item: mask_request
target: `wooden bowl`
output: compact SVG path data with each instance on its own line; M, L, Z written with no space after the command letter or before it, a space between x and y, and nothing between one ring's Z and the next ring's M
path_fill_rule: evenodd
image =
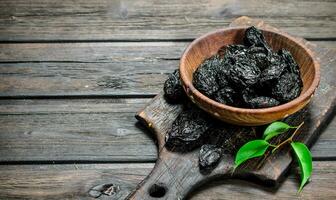
M247 27L238 27L234 28L229 28L220 30L206 34L195 40L190 44L184 52L180 61L180 74L184 89L189 98L198 106L215 117L223 121L233 124L246 126L263 125L283 118L298 111L308 104L319 83L320 75L320 68L318 63L314 57L311 51L291 36L265 29L261 29L264 35L266 40L273 50L277 51L283 48L290 51L300 67L301 77L303 81L303 89L299 97L287 103L277 106L268 108L254 109L242 108L234 107L219 103L207 97L197 90L192 84L193 73L204 60L216 54L220 48L229 44L242 44L245 31Z

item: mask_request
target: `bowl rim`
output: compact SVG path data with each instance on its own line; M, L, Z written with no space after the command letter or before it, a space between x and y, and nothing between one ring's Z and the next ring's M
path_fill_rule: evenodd
M192 80L188 80L186 74L184 74L185 64L186 59L189 52L194 45L205 38L215 34L222 33L228 31L232 31L245 29L251 26L239 26L237 27L230 27L209 32L199 37L192 41L184 51L181 57L180 62L179 69L180 75L184 89L187 94L188 98L190 98L190 91L193 96L201 97L200 98L212 106L223 110L223 109L237 113L246 113L262 114L274 112L278 112L292 108L297 106L308 99L312 98L315 91L319 84L320 78L320 65L315 57L313 52L306 46L293 37L285 33L268 29L269 28L262 28L258 27L260 30L273 33L290 40L300 46L305 53L312 59L315 73L314 74L313 82L305 92L298 97L284 104L272 107L266 108L258 108L254 109L250 108L243 108L235 107L220 103L216 101L211 99L203 94L194 87L192 83Z

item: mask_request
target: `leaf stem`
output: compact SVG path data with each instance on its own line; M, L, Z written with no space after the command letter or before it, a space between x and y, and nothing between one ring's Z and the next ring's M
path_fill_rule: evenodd
M275 147L272 151L272 153L276 151L278 149L285 144L290 143L288 142L292 142L293 138L296 134L300 128L301 128L304 123L303 121L301 124L300 122L300 126L299 124L296 129L292 135L288 138Z

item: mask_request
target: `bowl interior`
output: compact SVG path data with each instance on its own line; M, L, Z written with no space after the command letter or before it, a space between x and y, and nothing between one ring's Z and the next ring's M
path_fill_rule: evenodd
M192 80L193 74L200 64L206 59L216 54L221 47L231 44L243 44L243 40L245 32L245 28L232 28L234 29L229 29L217 31L204 36L194 41L187 49L184 56L183 62L180 67L180 71L184 84L188 86L192 90L196 89L192 85ZM273 31L262 30L265 37L265 39L274 51L277 51L283 48L290 51L296 61L300 67L301 77L303 81L303 89L300 95L301 97L310 87L314 81L315 73L314 60L304 47L301 46L293 40L286 37L278 33L272 32Z

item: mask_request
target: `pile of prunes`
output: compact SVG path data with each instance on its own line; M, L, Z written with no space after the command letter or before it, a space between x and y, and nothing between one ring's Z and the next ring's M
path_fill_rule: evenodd
M218 54L211 57L203 62L197 69L193 75L193 84L197 90L208 97L220 103L236 107L249 108L263 108L276 106L291 101L300 95L303 85L298 65L289 51L282 49L275 53L266 42L261 31L255 27L251 27L246 30L244 40L244 45L237 44L225 46L219 50Z
M287 102L297 97L301 93L302 84L299 68L292 56L288 51L284 50L274 53L270 48L265 41L261 31L253 27L251 27L246 30L244 41L245 45L230 45L220 50L218 54L204 61L194 74L193 79L194 86L205 95L221 103L238 107L259 108L274 106ZM199 153L199 166L202 173L209 173L216 167L224 154L233 156L243 144L249 141L260 137L261 127L244 127L227 124L214 118L193 104L187 97L182 86L178 70L169 75L164 85L164 95L167 102L173 104L183 104L183 109L173 123L166 135L166 148L172 151L185 152L191 151L200 148Z
M256 127L243 127L227 124L214 118L193 104L186 96L181 83L178 70L176 70L171 74L169 75L164 85L164 95L167 102L171 104L182 104L183 108L182 112L177 117L174 121L169 131L167 132L165 140L166 140L165 147L171 151L180 152L188 152L196 149L200 147L199 154L199 165L201 173L210 173L217 165L224 154L233 156L243 144L258 137Z

